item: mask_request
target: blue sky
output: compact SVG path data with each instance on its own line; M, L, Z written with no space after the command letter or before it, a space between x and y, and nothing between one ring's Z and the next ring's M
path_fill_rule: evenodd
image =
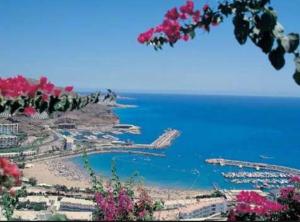
M300 96L300 88L293 82L292 75L294 71L293 56L286 56L287 63L283 70L277 71L273 69L265 55L249 41L245 46L240 46L234 38L231 20L212 30L210 34L199 32L195 40L187 43L178 43L174 49L167 47L162 51L156 52L152 48L138 44L136 38L139 33L161 22L165 11L174 6L183 4L184 0L64 0L1 0L0 5L0 76L8 76L20 74L36 78L42 75L48 76L50 80L59 85L73 85L78 89L112 88L117 90L136 91L176 92L210 94L260 95L287 96ZM273 0L273 6L278 12L280 22L285 26L286 32L300 32L300 0ZM216 0L194 0L199 7L205 3L215 5Z

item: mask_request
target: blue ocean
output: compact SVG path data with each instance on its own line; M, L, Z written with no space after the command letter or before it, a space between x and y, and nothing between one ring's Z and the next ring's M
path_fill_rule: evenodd
M141 135L124 135L120 137L140 143L150 143L154 140L168 128L174 128L180 130L181 134L168 149L154 152L164 153L167 157L153 157L123 154L98 154L89 156L92 167L99 173L106 176L110 176L110 171L112 159L116 161L118 173L124 180L137 171L146 184L155 185L163 187L172 187L190 189L209 189L216 185L221 188L245 188L249 185L240 185L231 183L222 177L221 172L241 170L236 168L215 166L206 164L204 159L211 158L223 158L239 160L263 162L292 167L300 169L300 98L251 97L223 96L179 95L139 94L123 94L124 98L119 100L119 103L136 105L136 108L114 109L115 113L119 116L121 122L140 126L142 131ZM73 160L82 167L82 159L78 157Z

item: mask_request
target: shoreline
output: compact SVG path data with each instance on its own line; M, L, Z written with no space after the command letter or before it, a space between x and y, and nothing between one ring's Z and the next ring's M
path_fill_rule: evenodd
M83 169L72 161L70 157L64 157L53 160L37 162L31 163L32 167L23 169L23 174L25 178L35 177L39 184L43 184L54 185L58 184L60 185L64 185L68 187L78 187L82 189L86 188L91 187L90 180L88 173ZM173 199L184 199L192 197L199 195L207 194L211 192L211 190L205 189L189 189L173 187L171 188L157 185L141 184L150 194L154 199L172 200ZM138 188L141 185L138 183L134 185L134 189ZM108 178L104 176L103 180L106 182Z

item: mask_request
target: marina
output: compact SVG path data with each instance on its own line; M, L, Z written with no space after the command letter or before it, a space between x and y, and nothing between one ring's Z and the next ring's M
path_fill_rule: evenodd
M242 171L244 172L234 172L222 173L222 175L226 178L289 178L293 176L291 174L287 174L278 172L248 172Z
M222 166L233 166L241 168L245 167L246 168L253 168L257 170L267 170L265 171L259 171L249 172L245 171L235 172L225 172L227 173L222 172L222 176L232 183L237 184L251 184L254 188L263 189L268 189L279 188L285 185L290 184L290 178L295 175L300 175L300 170L283 166L274 165L270 164L240 161L233 160L219 159L207 159L206 162L210 164L219 164Z
M218 164L222 166L234 166L242 168L244 167L247 168L253 168L257 170L267 170L280 172L292 175L300 175L300 170L298 169L282 166L269 164L263 163L249 162L243 161L231 160L220 158L216 158L218 159L206 159L205 162L211 164Z
M103 138L110 140L111 140L112 145L111 146L115 148L134 149L161 149L169 147L172 143L173 140L180 135L179 131L175 129L167 129L163 134L159 136L156 140L149 144L141 144L129 142L121 141L114 137L109 135L104 135ZM97 146L97 147L101 147L101 144L99 143L99 139L93 139L89 137L89 140L85 140L88 142Z

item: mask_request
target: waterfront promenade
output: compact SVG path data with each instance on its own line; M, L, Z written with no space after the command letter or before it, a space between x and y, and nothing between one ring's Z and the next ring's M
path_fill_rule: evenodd
M124 153L140 155L152 156L161 157L165 157L165 154L157 153L152 153L144 151L140 151L137 149L145 149L149 150L166 148L171 145L172 141L180 134L178 130L172 129L168 129L159 137L151 144L116 144L112 143L110 144L104 144L106 145L100 144L86 149L82 148L69 150L60 150L54 151L50 153L49 152L39 153L34 152L29 155L24 155L26 162L38 162L51 159L62 158L69 158L82 155L83 152L87 152L88 154L103 153ZM16 158L20 155L17 153L5 153L13 158Z
M163 154L156 153L152 153L141 151L134 151L118 149L85 149L87 150L82 149L82 150L71 151L67 151L50 154L37 154L37 155L26 158L26 163L39 162L41 162L52 159L68 158L72 158L78 156L82 156L85 151L88 154L93 154L118 153L124 153L138 155L152 156L159 157L165 157L165 155Z
M264 170L276 171L294 175L300 175L300 170L298 169L283 166L268 164L264 163L250 162L234 160L225 159L219 158L215 158L217 159L206 159L206 163L213 164L219 164L222 166L234 166L242 168L243 167L249 168L253 168L259 170L263 169Z

